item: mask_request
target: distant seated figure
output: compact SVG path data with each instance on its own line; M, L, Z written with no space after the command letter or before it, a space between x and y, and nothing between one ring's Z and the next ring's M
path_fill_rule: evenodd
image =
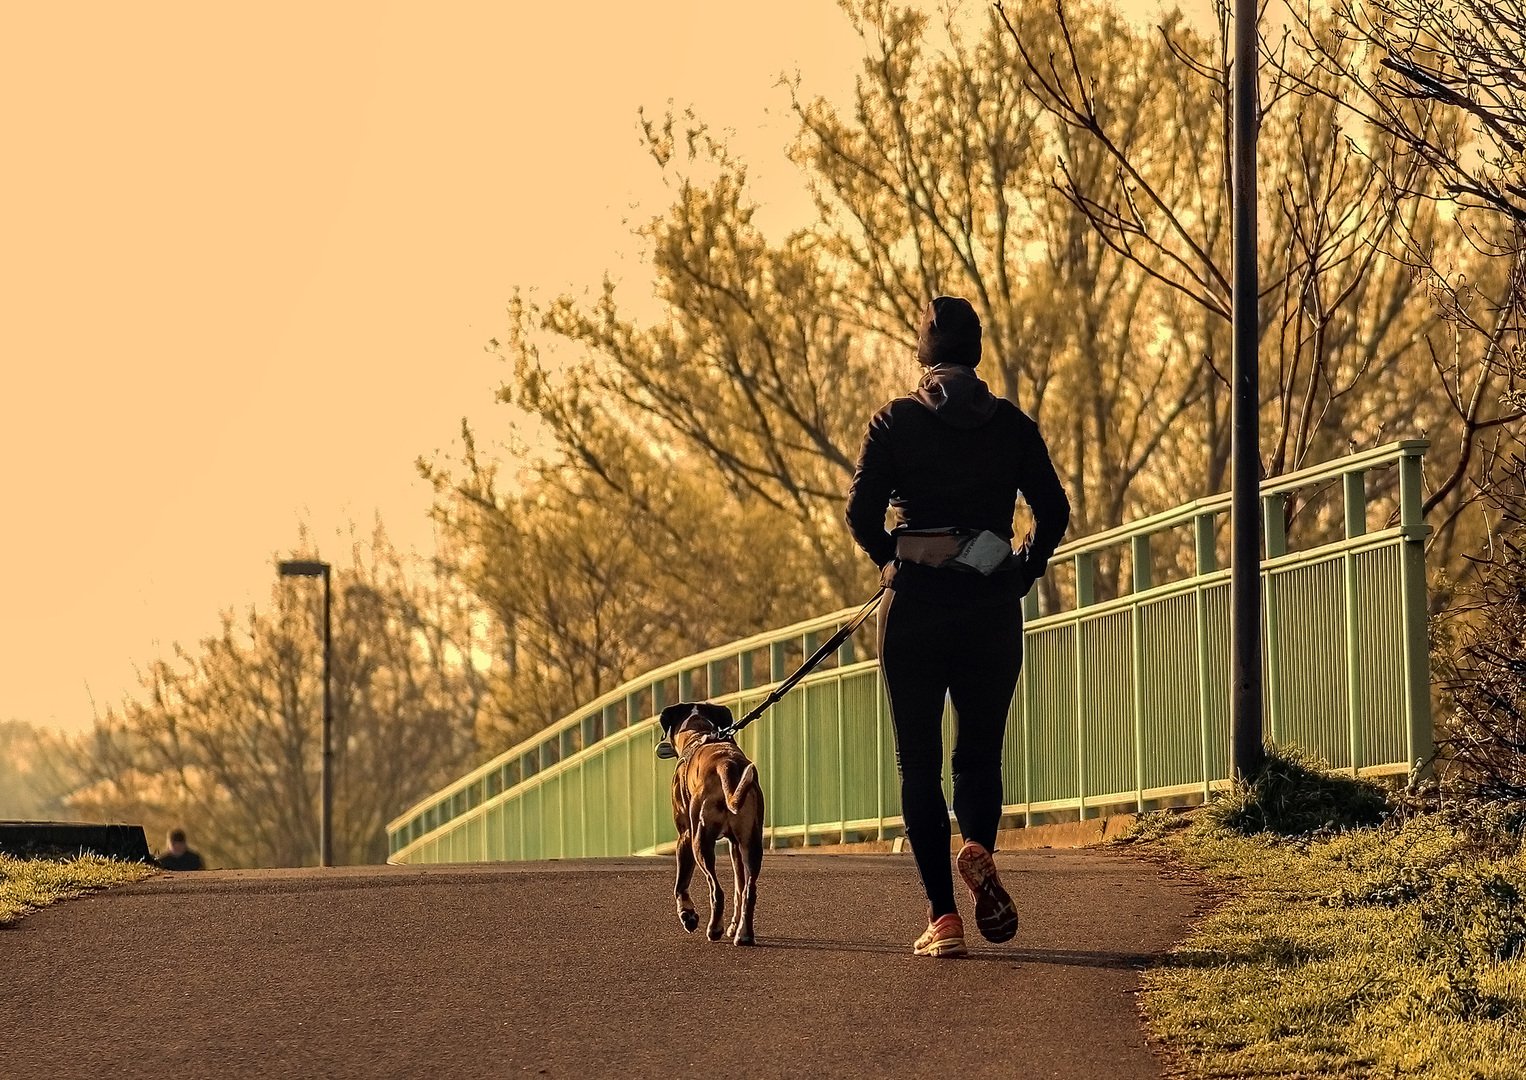
M170 831L168 835L168 851L157 858L157 865L161 868L173 871L195 871L205 869L201 855L187 846L185 830L177 828Z

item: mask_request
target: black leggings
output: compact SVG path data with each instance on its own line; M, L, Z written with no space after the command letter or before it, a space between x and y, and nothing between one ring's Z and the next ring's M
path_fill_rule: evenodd
M1022 612L1020 599L993 606L946 605L890 592L879 611L879 653L891 709L901 781L902 817L934 919L956 911L950 860L950 822L942 785L942 719L946 694L956 713L956 739L952 758L954 809L963 838L994 850L1003 801L1001 762L1006 722L1022 663Z

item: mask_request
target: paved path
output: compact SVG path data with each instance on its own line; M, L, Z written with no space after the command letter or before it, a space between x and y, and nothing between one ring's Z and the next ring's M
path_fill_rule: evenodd
M1036 851L998 856L1023 921L1015 943L978 948L968 961L929 961L908 955L920 914L909 856L770 855L760 877L759 949L740 949L682 933L672 913L668 861L647 859L462 867L236 872L172 875L36 912L0 935L0 1077L57 1080L76 1077L665 1077L1002 1077L1124 1080L1161 1075L1137 1022L1134 993L1140 967L1180 936L1201 897L1147 865L1108 851Z

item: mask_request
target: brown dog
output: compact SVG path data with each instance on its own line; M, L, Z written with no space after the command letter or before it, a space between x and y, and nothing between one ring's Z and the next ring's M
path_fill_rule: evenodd
M730 844L736 887L734 917L724 933L738 945L753 945L756 883L763 856L764 799L755 767L725 730L732 724L732 712L724 706L706 703L679 703L662 710L660 725L679 760L673 778L672 797L675 826L678 834L675 895L678 915L686 931L694 932L699 921L688 891L697 860L702 862L710 889L710 916L706 935L713 941L721 939L725 898L715 868L715 843L724 836Z

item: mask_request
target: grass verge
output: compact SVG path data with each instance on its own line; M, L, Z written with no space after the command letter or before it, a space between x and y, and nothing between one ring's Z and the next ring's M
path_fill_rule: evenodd
M61 862L46 860L22 860L0 855L0 927L12 923L31 911L58 900L76 897L95 890L143 879L155 871L151 865L106 859L91 855Z
M1243 815L1246 792L1229 795L1225 806L1188 816L1148 815L1126 839L1202 873L1223 903L1145 980L1144 1011L1151 1029L1175 1051L1186 1075L1213 1077L1409 1077L1517 1080L1526 1074L1526 871L1520 810L1476 806L1372 826L1290 837L1267 831L1247 836L1221 823ZM1355 804L1367 810L1365 794L1358 792Z

